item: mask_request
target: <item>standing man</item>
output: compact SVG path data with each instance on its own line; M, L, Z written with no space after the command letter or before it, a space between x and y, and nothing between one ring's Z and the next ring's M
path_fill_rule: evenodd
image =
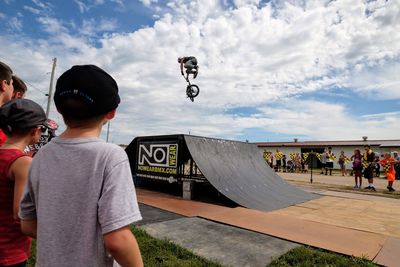
M324 174L324 170L326 172L327 156L327 149L325 148L323 153L320 155L321 169L321 173L319 174Z
M276 161L276 171L279 172L281 168L282 163L281 161L283 154L283 153L278 150L280 149L276 149L275 157Z
M328 147L328 151L326 153L326 162L325 175L327 175L329 169L329 175L332 176L333 163L334 163L335 156L333 152L332 151L332 147Z
M376 191L376 190L373 183L373 178L375 153L372 150L369 144L364 146L365 150L365 151L363 155L364 178L368 179L368 181L369 185L363 189L367 189L371 190Z
M10 67L4 63L0 61L0 107L12 99L13 94L14 90L12 76L12 71ZM7 138L5 134L4 134L2 130L0 130L0 146L5 142Z
M7 102L11 100L13 93L14 90L12 76L12 71L10 67L4 63L0 61L0 106L4 105Z

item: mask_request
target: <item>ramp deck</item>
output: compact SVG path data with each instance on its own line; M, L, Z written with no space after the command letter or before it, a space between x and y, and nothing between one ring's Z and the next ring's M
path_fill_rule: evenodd
M318 196L304 191L293 186L287 183L268 166L263 158L261 153L255 144L185 135L184 139L190 154L205 177L219 192L240 205L249 208L265 211L269 211L279 209L318 198Z

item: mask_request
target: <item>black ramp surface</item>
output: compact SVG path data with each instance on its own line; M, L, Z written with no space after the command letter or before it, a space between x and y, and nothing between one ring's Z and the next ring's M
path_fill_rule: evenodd
M185 135L185 141L192 157L203 174L210 183L221 193L238 204L248 208L265 211L269 211L279 209L318 198L318 196L299 189L287 183L270 168L262 157L262 153L255 144L241 142L216 139Z

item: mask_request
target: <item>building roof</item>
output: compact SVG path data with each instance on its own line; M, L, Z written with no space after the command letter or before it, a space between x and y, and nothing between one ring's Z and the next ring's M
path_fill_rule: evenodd
M259 147L317 147L338 146L362 146L367 145L385 147L400 147L400 140L348 140L346 141L309 141L277 142L256 142L255 144Z

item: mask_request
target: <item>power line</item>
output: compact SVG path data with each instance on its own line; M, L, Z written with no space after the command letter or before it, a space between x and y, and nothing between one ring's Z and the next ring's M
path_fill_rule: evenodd
M36 90L40 92L45 95L47 95L47 93L43 91L40 89L39 89L30 83L26 81L23 81L26 83L31 87Z

